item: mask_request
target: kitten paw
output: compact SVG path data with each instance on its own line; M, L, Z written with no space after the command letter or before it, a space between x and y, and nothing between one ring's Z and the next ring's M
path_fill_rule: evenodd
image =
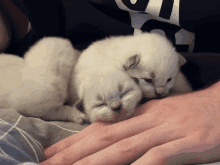
M84 124L85 120L85 114L80 111L74 107L72 107L73 114L72 115L72 122L73 120L76 124L80 124L80 125Z
M74 116L73 119L73 121L77 124L83 125L85 121L85 116Z

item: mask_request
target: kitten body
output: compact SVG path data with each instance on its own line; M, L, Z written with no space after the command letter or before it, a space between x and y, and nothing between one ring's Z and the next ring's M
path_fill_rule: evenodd
M116 61L104 55L90 52L90 48L88 48L88 51L83 52L80 57L74 69L73 75L75 78L75 85L71 85L76 87L77 95L80 101L80 104L84 106L84 111L89 122L93 122L97 120L107 121L112 122L120 121L130 117L133 114L136 107L140 101L142 97L142 93L139 87L135 82L121 67L119 68L115 65ZM95 57L88 57L93 55Z
M176 94L191 92L192 90L191 86L188 82L186 78L180 70L180 67L186 63L186 61L184 57L178 53L172 45L165 37L155 33L143 33L138 35L132 36L113 37L110 39L104 40L99 43L95 43L97 48L101 54L105 57L111 57L115 61L119 61L115 65L120 68L123 66L129 76L136 79L143 93L146 98L158 98Z
M73 111L73 108L70 106L62 106L67 100L69 92L68 85L70 78L71 73L76 62L80 54L80 52L73 48L69 40L60 38L52 37L47 37L40 40L35 44L26 52L24 56L25 66L21 70L21 79L22 83L16 88L11 89L9 93L9 103L11 106L13 108L23 115L28 116L34 117L38 117L47 120L60 120L75 121L80 124L83 120L77 116L84 116L84 114L77 111Z
M184 93L192 91L191 87L184 75L179 70L181 66L185 64L186 60L179 54L175 50L175 49L167 39L160 35L153 33L142 33L141 35L112 37L98 41L89 46L80 56L78 61L74 68L75 85L78 97L84 103L86 114L89 114L93 122L97 116L105 112L105 108L108 107L113 117L115 112L110 110L111 108L108 103L111 99L105 97L116 95L118 97L124 94L125 92L119 92L118 87L121 83L122 89L125 87L125 91L130 91L127 95L130 99L123 102L123 98L119 99L122 104L123 109L127 109L129 114L131 115L140 100L140 94L138 87L147 99L158 98ZM133 83L130 78L134 79L136 83ZM124 84L129 83L129 86ZM128 102L132 103L129 106Z
M9 97L9 105L20 113L26 116L38 117L47 120L62 120L73 121L80 124L85 120L89 122L93 122L98 119L99 120L114 122L125 119L133 114L134 109L142 97L142 93L140 89L130 76L127 75L124 71L120 71L112 65L109 65L109 59L102 58L102 60L107 60L105 63L97 59L93 59L90 64L95 64L93 65L84 65L80 71L85 74L80 82L75 82L76 77L73 68L76 63L81 52L74 49L69 41L65 39L50 37L39 41L26 52L24 56L25 66L21 69L22 77L21 75L22 83L15 89L11 90ZM78 90L78 83L83 85L83 97ZM83 108L84 113L80 111L80 106ZM62 106L67 102L70 106ZM98 97L99 102L95 101ZM120 117L125 115L125 118Z
M0 108L9 108L10 106L9 102L8 102L10 94L10 90L11 92L15 89L21 85L22 81L21 78L21 74L22 76L21 70L25 65L24 59L18 56L12 55L14 54L9 54L1 53L0 56L0 97Z
M155 98L162 98L164 97L178 94L191 92L192 88L186 78L180 70L181 66L183 66L186 62L185 58L177 52L170 42L163 36L155 33L150 33L151 37L147 37L148 33L142 33L142 35L137 36L146 46L140 47L139 50L137 48L136 50L137 54L136 61L141 61L136 65L127 69L127 73L132 77L137 78L141 89L145 97L150 99ZM134 51L136 49L133 46Z
M186 61L180 54L178 54L168 40L162 36L152 33L142 33L141 35L133 36L110 37L93 43L85 50L82 53L74 49L68 40L57 38L44 38L33 46L24 56L26 65L22 71L22 85L10 94L11 105L23 115L38 117L49 120L64 120L73 121L81 124L85 120L89 122L93 122L97 120L101 120L114 122L126 119L131 116L142 97L142 92L146 98L158 98L180 93L183 93L192 91L191 87L184 76L179 69ZM69 106L63 106L64 102L68 102Z

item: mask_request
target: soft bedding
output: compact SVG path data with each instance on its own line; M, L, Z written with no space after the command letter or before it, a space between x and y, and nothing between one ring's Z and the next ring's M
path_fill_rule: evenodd
M88 125L78 125L72 122L56 121L44 121L40 119L36 118L29 117L25 117L21 115L14 110L15 109L1 109L0 118L0 164L5 165L11 165L18 164L24 162L33 162L38 163L46 159L45 158L43 152L44 149L61 140L71 135L76 133L86 127Z

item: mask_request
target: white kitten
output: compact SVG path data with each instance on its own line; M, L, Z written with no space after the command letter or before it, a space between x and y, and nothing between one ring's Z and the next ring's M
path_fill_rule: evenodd
M186 63L185 58L179 54L168 40L164 37L158 34L154 33L148 34L150 33L142 33L142 35L136 36L129 40L131 42L127 44L129 48L133 50L134 56L129 59L130 61L129 65L124 65L125 69L130 76L136 78L143 92L145 97L150 99L155 98L160 98L177 94L191 92L192 90L191 86L183 74L180 70L180 67ZM127 53L129 54L128 50L126 50L125 54Z
M172 45L166 38L154 33L142 33L141 35L111 37L96 42L89 46L86 50L82 52L76 65L75 65L73 74L75 79L75 85L70 85L76 87L77 94L80 99L79 103L84 103L85 113L89 115L90 121L93 122L96 118L100 118L104 120L110 120L116 113L111 106L111 102L117 97L119 101L118 105L122 103L122 109L125 109L132 114L139 101L141 96L137 84L138 84L147 99L158 98L166 96L193 91L191 87L184 76L179 70L179 69L186 61L181 55L177 53ZM120 95L123 95L123 91L120 92L119 85L124 86L126 91L130 91L127 95L131 104L129 106L125 106L127 101L121 97L120 101ZM131 79L126 76L128 75L134 79L136 83L132 83ZM129 83L129 85L125 85L125 83ZM133 91L128 90L133 88Z
M122 70L122 66L127 73L130 77L134 78L139 85L145 97L150 99L155 98L159 98L175 94L184 93L192 91L191 87L184 75L179 71L180 67L186 63L185 58L175 51L175 49L168 40L164 37L158 34L154 33L144 33L137 35L133 36L129 36L113 37L94 43L91 48L87 50L89 55L83 59L84 65L88 66L91 61L99 61L103 65L112 59L114 65ZM99 70L103 69L100 66Z
M114 65L109 65L110 59L103 57L103 58L107 63L102 63L98 60L90 61L92 65L86 65L82 67L86 68L81 70L77 78L79 81L80 75L84 76L82 80L76 83L75 80L76 77L73 68L78 59L80 52L74 49L69 41L65 39L50 37L39 41L24 55L25 63L25 67L21 70L22 76L22 83L18 88L11 90L10 97L10 105L20 113L26 116L39 117L48 120L64 120L73 121L82 125L84 119L90 122L94 122L96 119L115 122L120 120L124 120L132 115L136 106L142 97L142 93L140 89L130 76L127 75L124 70L121 71L114 67ZM80 93L82 88L78 88L78 84L83 86L82 94ZM82 106L86 115L80 111ZM62 106L66 102L71 106ZM86 53L82 53L82 57L86 57ZM88 50L89 54L91 53L89 48ZM97 58L101 57L97 54Z
M0 108L9 108L10 106L9 101L8 103L10 91L12 91L21 85L22 82L21 77L21 70L25 65L23 58L11 54L7 54L1 53L0 56L0 97Z
M21 77L22 83L16 88L12 88L10 91L9 100L12 107L20 113L26 116L39 117L43 119L52 120L63 120L74 121L81 124L82 120L78 117L82 116L83 118L84 114L73 110L75 108L68 106L62 106L67 100L69 92L69 86L68 86L70 78L71 73L80 53L79 51L75 50L69 40L53 37L47 37L39 41L26 52L24 56L25 65L21 71Z
M90 54L90 48L88 48L88 51L82 53L78 62L75 67L75 72L73 72L75 79L75 85L71 85L76 87L77 94L80 100L76 105L77 109L79 106L84 107L83 111L85 112L87 121L92 122L99 120L113 122L120 121L129 118L133 114L136 107L140 101L142 97L142 93L140 89L136 83L127 75L125 71L115 67L114 62L111 58L106 57L101 54ZM87 56L93 56L96 56L91 62L89 57L87 61Z
M137 36L124 36L107 38L93 43L85 50L81 53L73 48L70 42L67 40L56 38L46 38L40 41L36 44L26 53L25 58L26 65L22 71L22 79L24 83L14 92L10 96L14 108L23 114L53 120L65 120L74 121L81 124L84 120L91 122L97 120L111 121L113 122L123 120L131 116L142 97L142 91L146 98L156 98L178 93L190 92L192 89L184 76L179 70L180 66L184 64L185 60L182 56L178 54L167 39L157 34L145 33ZM72 107L68 106L62 106L64 102L68 102ZM58 108L54 112L54 107ZM82 110L86 115L81 112Z

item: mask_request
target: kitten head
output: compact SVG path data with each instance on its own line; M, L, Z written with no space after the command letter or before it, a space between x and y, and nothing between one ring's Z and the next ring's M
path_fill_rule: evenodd
M178 73L181 66L185 64L186 62L185 58L176 52L175 48L172 45L166 38L158 34L150 33L143 33L138 36L134 36L130 43L128 42L126 47L132 47L132 54L126 50L125 51L123 56L125 61L123 67L128 74L138 83L145 97L150 99L153 98L160 98L164 97L168 95L175 82ZM133 46L135 42L140 44L136 44Z
M82 110L83 106L83 110L87 116L86 120L92 123L97 120L113 122L117 122L129 118L133 114L136 107L140 101L142 97L142 93L139 87L126 73L119 71L115 71L110 73L103 73L102 75L98 74L94 74L90 76L87 75L88 80L83 84L82 93L83 93L79 102L81 104L77 104L76 108Z

